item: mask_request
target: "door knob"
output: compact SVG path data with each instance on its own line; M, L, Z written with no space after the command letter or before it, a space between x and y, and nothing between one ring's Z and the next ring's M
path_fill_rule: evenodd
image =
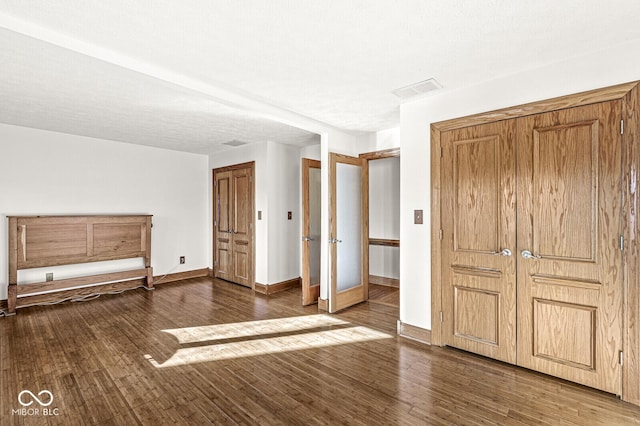
M329 238L329 243L340 243L343 241L335 238L331 238L330 240Z
M494 255L503 256L507 257L512 255L512 252L507 247L500 252L493 253Z
M302 241L314 241L315 239L308 236L304 236L302 239L304 240Z
M531 252L527 250L523 250L521 253L521 256L525 259L534 259L536 260L541 258L541 256L532 254Z

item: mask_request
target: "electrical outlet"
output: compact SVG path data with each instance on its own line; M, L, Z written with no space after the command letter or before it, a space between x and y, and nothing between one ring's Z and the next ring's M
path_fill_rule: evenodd
M49 281L53 281L53 273L46 273L46 279L47 283Z
M180 256L179 261L180 264L185 264L185 256Z

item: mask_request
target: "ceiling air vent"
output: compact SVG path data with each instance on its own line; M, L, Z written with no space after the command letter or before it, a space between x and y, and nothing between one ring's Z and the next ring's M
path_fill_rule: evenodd
M232 147L236 147L248 144L245 142L237 140L233 139L235 140L233 140L223 143L223 145L231 146Z
M442 88L442 86L433 78L426 80L409 85L401 88L396 89L391 92L401 99L404 100L408 99Z

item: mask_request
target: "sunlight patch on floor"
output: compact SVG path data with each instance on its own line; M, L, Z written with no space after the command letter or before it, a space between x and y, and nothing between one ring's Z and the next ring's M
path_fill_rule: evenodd
M348 344L376 340L394 338L392 335L363 326L352 326L330 330L316 331L258 339L254 338L247 340L183 348L179 349L165 362L159 363L150 354L144 356L155 368L166 368L213 361L303 350ZM185 335L180 332L186 329L163 330L182 337L181 343L209 342L215 340L246 336L256 337L261 334L270 335L316 328L332 325L346 325L351 324L332 317L322 315L298 317L298 321L306 320L297 324L291 322L292 318L217 325L189 328L190 332ZM237 334L241 331L234 328L240 325L248 329L245 334ZM215 334L213 330L220 330L223 334ZM199 330L202 334L194 333L195 329Z
M268 334L293 332L322 327L350 324L347 322L328 315L320 314L315 315L311 315L252 321L201 326L161 330L175 336L180 344L257 336Z

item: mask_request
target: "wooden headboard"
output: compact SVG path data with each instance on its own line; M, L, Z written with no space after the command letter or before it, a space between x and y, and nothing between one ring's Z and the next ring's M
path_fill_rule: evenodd
M145 278L145 286L149 289L153 288L153 278L151 264L151 215L95 215L91 216L9 216L9 267L8 314L15 313L16 307L29 304L17 301L37 293L46 292L101 283L126 280L137 278ZM17 270L25 269L123 259L144 258L145 268L131 271L115 272L90 276L17 285Z

